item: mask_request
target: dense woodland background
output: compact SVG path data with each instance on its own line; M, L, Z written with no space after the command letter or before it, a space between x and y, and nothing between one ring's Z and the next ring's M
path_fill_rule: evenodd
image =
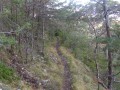
M22 71L21 67L31 66L34 62L41 63L45 63L46 67L50 68L49 64L54 61L49 60L48 56L49 56L48 50L52 50L47 47L55 46L56 41L59 42L60 46L65 48L60 49L63 51L66 47L70 53L72 53L73 57L77 59L89 68L90 68L91 72L96 79L96 90L120 90L120 3L116 1L110 0L91 0L88 4L84 5L75 3L73 0L68 3L64 2L60 2L59 0L0 0L0 81L3 83L8 84L13 82L17 82L20 78L19 76L20 70ZM62 90L55 85L57 87L45 89L46 90ZM72 87L74 88L69 90L94 90L92 89L79 89ZM38 73L37 72L36 76L43 72L42 71ZM75 68L72 72L73 76L74 75ZM18 75L15 75L17 69ZM100 89L101 86L105 89ZM54 84L57 82L51 82ZM17 65L21 65L18 67ZM38 65L38 69L40 69L39 67ZM14 87L17 85L13 85ZM52 78L52 73L51 76ZM31 89L26 89L29 90ZM65 89L68 90L70 89ZM42 79L42 75L41 78Z

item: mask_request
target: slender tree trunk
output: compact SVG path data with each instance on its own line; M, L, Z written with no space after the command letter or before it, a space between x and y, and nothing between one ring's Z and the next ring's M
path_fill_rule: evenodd
M21 45L21 33L18 33L20 34L16 37L18 40L18 47L17 45L18 49L18 53L22 59ZM15 11L15 19L16 23L18 23L18 19L17 21L18 15L18 7L16 3L15 8L16 6Z
M99 66L97 58L98 54L98 43L96 41L95 45L94 54L94 59L96 70L96 75L98 82L98 86L97 90L100 90L100 86L99 81L100 77L99 72ZM90 19L88 18L90 26L91 26L93 30L95 35L95 39L97 40L97 35L96 30L92 23Z
M13 9L13 4L12 0L11 1L11 8L10 6L11 12L11 19L12 21Z
M0 3L0 13L2 13L3 9L3 0L1 0Z
M37 44L36 42L36 48L38 48L37 52L39 53L40 52L39 45L38 43L40 42L38 42L40 38L39 39L40 35L39 36L40 28L40 8L38 6L38 11L37 24L36 36L36 40Z
M28 32L29 31L26 31L26 35L24 36L26 36L25 41L25 46L26 44L25 49L25 58L27 64L28 61L28 47L29 43L28 45L29 40L27 36ZM25 0L24 4L25 2L25 22L27 22L27 19L29 15L28 11L29 12L28 10L27 3L29 1Z
M100 79L99 76L100 78L99 71L99 67L97 59L98 54L97 56L98 52L97 51L98 45L96 42L96 46L94 52L94 57L96 68L96 74L98 82L98 90L100 90L99 79Z
M28 62L28 40L27 33L28 35L27 31L26 33L25 37L26 35L25 42L25 46L26 44L25 49L25 59L27 64Z
M43 16L42 28L42 55L44 58L44 36L45 24L45 18Z
M107 86L109 90L112 90L112 84L113 80L112 73L112 53L109 47L108 46L108 59L107 57L108 61L108 86ZM110 33L109 20L107 9L107 0L103 0L103 5L104 13L105 25L105 29L107 33L107 38L110 39L111 37ZM108 45L109 46L109 42Z
M3 11L3 0L1 0L0 3L0 13L4 12ZM0 20L0 25L1 23L0 28L2 32L3 29L2 20Z
M17 20L18 16L18 12L17 8L18 8L17 4L15 5L16 11L15 10L16 14L15 16L16 20L16 24L18 21Z
M44 58L44 37L45 25L45 2L43 0L43 5L42 18L42 30L41 34L42 44L41 50L41 54Z
M32 50L31 57L32 55L31 60L32 61L33 60L33 56L34 46L34 30L33 32L34 28L34 24L32 22ZM34 18L35 8L35 1L33 0L33 8L32 19L34 22Z

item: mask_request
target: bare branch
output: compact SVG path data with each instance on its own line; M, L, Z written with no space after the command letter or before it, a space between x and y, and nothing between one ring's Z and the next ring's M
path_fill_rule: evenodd
M112 76L116 76L120 74L120 72L117 73Z
M107 90L109 89L107 87L103 82L99 81L98 82L101 86Z
M12 34L14 32L0 32L0 34Z
M116 83L120 83L120 81L113 81Z

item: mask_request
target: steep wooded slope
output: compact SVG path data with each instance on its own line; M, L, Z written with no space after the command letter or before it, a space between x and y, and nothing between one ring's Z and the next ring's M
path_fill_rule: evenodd
M45 51L45 57L43 61L43 58L33 61L25 65L24 66L25 69L30 72L30 73L38 78L39 78L39 85L40 85L38 89L33 88L31 84L29 83L25 83L27 82L23 79L22 78L15 83L17 84L7 84L12 87L12 90L19 88L23 90L44 90L42 89L49 90L63 90L63 86L65 83L64 84L65 79L64 72L64 66L63 62L60 57L56 49L56 42L52 45L50 45L46 46ZM68 65L69 69L69 73L71 77L70 83L71 85L70 87L73 89L66 89L69 90L97 90L97 83L95 77L89 68L79 60L75 59L71 52L70 51L64 47L60 46L62 47L59 47L60 52L65 59L66 57L66 61ZM105 90L103 89L101 88L101 90Z

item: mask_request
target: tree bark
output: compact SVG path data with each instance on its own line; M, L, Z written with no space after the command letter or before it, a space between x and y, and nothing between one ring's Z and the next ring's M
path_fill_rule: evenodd
M34 46L34 30L33 32L34 28L34 23L32 21L32 38L31 36L32 40L31 43L32 47L31 58L31 62L33 60L33 56ZM35 8L35 1L33 0L33 4L32 13L32 20L34 21Z
M100 90L99 79L99 75L100 77L99 72L99 66L97 58L98 54L98 49L97 51L98 47L98 43L96 41L95 45L94 54L94 61L96 69L96 75L98 82L98 86L97 90ZM95 38L97 41L97 33L95 28L93 24L92 25L92 21L90 20L88 16L87 17L87 18L89 22L89 26L92 27L92 28L94 32Z
M41 38L42 36L42 45L41 50L41 54L44 58L44 37L45 25L45 1L43 1L43 9L42 13L43 11L42 16L42 31L41 36L42 34Z
M108 58L107 56L108 62L108 86L107 86L109 90L112 90L112 84L113 80L112 73L112 53L109 47L108 47ZM107 34L107 38L110 39L111 38L110 31L109 22L109 18L107 10L108 10L107 7L107 0L103 0L103 5L104 15L105 25L105 29ZM108 46L109 46L109 42L108 41Z

